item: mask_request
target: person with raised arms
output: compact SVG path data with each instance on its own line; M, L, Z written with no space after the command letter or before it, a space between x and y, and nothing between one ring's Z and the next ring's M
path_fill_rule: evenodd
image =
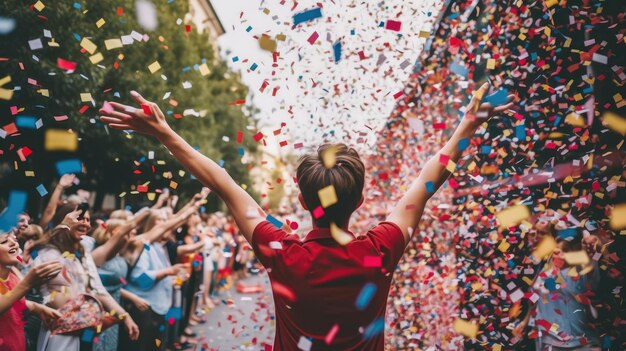
M301 158L297 171L297 182L301 192L299 198L301 205L311 213L313 228L302 241L298 235L286 233L278 220L265 214L252 197L235 182L225 169L193 148L169 126L160 108L132 90L131 95L142 108L137 108L114 102L101 109L100 121L106 123L113 129L132 130L155 137L203 184L211 189L225 202L242 233L267 271L271 280L276 312L276 330L273 350L384 350L384 319L387 299L394 270L419 221L427 201L450 175L443 158L456 163L462 152L458 147L460 140L471 137L479 126L489 118L512 107L511 95L498 107L481 101L489 87L485 83L473 96L460 123L443 148L425 164L421 172L384 221L375 226L363 235L357 236L349 231L350 216L364 201L363 195L365 168L357 152L343 144L321 145L315 153Z

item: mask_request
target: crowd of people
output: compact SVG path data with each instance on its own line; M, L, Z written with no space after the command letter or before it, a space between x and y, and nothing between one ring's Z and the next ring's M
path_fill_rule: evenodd
M82 350L165 350L188 349L199 341L190 327L205 322L220 294L255 269L252 252L230 217L218 212L208 214L199 210L210 191L205 188L177 210L178 197L164 190L153 205L132 211L128 209L91 213L87 204L89 192L84 191L65 197L63 192L74 185L76 175L66 174L61 177L40 220L33 219L26 213L21 213L15 227L8 233L2 233L0 258L3 269L0 286L3 294L11 293L11 301L2 300L0 324L0 349L19 350ZM81 305L99 305L95 310L81 310ZM24 308L28 310L26 319L21 318Z

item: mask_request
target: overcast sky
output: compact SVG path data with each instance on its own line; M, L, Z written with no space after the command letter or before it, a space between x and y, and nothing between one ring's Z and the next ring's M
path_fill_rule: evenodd
M393 95L401 91L425 42L424 32L428 32L444 1L438 0L407 1L397 0L380 2L328 1L320 2L322 17L294 26L292 15L318 7L317 2L308 0L299 1L293 10L294 2L242 0L213 0L212 3L226 31L219 41L221 55L234 71L241 72L243 80L254 95L252 102L260 111L257 115L262 125L277 130L283 122L286 126L276 140L288 138L291 151L294 143L302 142L305 147L316 145L324 140L335 141L351 137L350 144L356 144L358 135L362 137L361 148L374 142L374 131L381 127L396 103ZM275 63L270 52L260 49L257 38L264 34L273 40L284 34L284 41L277 40L278 59ZM336 63L333 48L341 45L340 59ZM308 42L315 31L319 36L313 45ZM263 82L268 86L260 92ZM277 86L276 96L271 96Z

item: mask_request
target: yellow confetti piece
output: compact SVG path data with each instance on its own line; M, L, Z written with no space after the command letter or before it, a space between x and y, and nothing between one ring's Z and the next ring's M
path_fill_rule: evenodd
M574 112L572 112L566 116L565 121L567 123L575 127L584 127L586 124L584 118L580 115Z
M35 172L30 170L29 171L25 171L25 176L28 177L35 177Z
M42 96L49 97L49 90L47 89L40 89L36 91L42 95Z
M91 102L93 99L90 93L80 93L80 96L81 102Z
M76 134L66 130L54 129L47 129L45 135L45 139L44 146L46 151L76 151L78 147L78 139Z
M495 69L496 61L495 59L488 59L487 62L487 69Z
M318 196L320 200L321 205L324 209L334 204L338 201L336 193L333 185L329 185L329 186L323 188L318 191Z
M546 235L542 240L536 247L532 254L533 257L537 259L544 259L550 255L557 247L557 243L555 239L550 235Z
M451 160L448 160L448 162L446 166L446 170L451 173L453 173L454 172L456 167L456 163Z
M626 135L626 119L612 112L608 111L603 114L602 119L605 125L611 129L621 134L622 135Z
M558 4L558 0L547 0L545 1L547 8L550 8Z
M0 99L5 100L11 100L13 95L13 90L6 89L2 88L0 88Z
M430 32L428 31L420 31L419 33L419 37L422 38L429 38L430 36Z
M347 245L350 242L354 239L351 235L347 233L340 228L334 223L330 223L330 230L332 238L338 243L343 246Z
M286 39L286 35L284 34L280 34L276 35L276 40L281 41L285 41Z
M590 260L588 255L587 254L584 250L579 251L567 252L563 254L564 259L568 264L573 265L584 265L582 266L589 264Z
M106 22L103 18L100 18L96 23L97 28L101 28Z
M147 196L148 200L153 201L156 197L156 193L147 193Z
M160 339L155 339L155 344L157 348L160 347L161 341Z
M153 74L161 69L161 67L158 61L156 61L154 62L148 66L149 71Z
M97 47L92 41L85 37L83 37L80 43L80 46L88 52L88 53L93 55L97 49Z
M121 40L119 39L108 39L104 41L105 47L108 50L116 49L117 48L121 48L123 45Z
M174 181L170 181L170 185L169 183L170 188L175 189L177 188L178 184L178 183Z
M335 147L330 147L326 149L325 149L322 154L322 160L325 168L328 169L333 168L336 162L336 156L337 148Z
M522 221L530 217L531 213L525 205L515 205L499 212L495 214L500 224L500 228L507 228L516 225Z
M271 52L275 52L277 48L277 44L276 41L266 36L261 36L258 41L261 49Z
M97 53L97 54L90 56L89 58L92 63L92 64L96 64L100 62L104 59L103 55L101 53Z
M207 64L205 63L204 63L199 66L199 71L202 76L205 76L211 73L211 72Z
M179 170L178 174L179 174L180 177L184 177L186 173L184 170Z
M504 253L505 252L509 249L510 245L507 241L503 240L502 240L498 246L498 250L499 250Z
M36 1L38 2L34 4L34 8L38 10L40 13L45 7L45 5L40 1Z
M454 330L459 333L465 336L473 339L476 338L478 331L478 325L466 320L460 319L457 318L454 323L453 326Z
M610 222L609 222L611 229L616 230L620 230L626 228L626 203L622 203L615 206L611 211L610 218Z

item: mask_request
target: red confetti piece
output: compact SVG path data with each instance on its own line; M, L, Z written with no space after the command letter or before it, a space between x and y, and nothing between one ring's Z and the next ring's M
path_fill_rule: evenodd
M393 95L394 99L397 99L404 95L405 94L401 91L398 92Z
M243 132L239 131L237 133L237 143L240 144L242 143L243 137Z
M318 219L322 217L325 213L322 207L320 206L319 206L313 210L313 215L315 219Z
M364 267L369 268L377 268L382 266L382 257L380 256L365 256L364 259Z
M231 105L240 105L245 104L245 100L238 100L234 101L228 104Z
M273 281L275 282L272 282L272 289L275 294L279 295L292 302L296 301L296 296L294 292L286 286L277 282Z
M262 132L260 132L256 133L253 137L253 139L257 142L258 142L263 139L264 136Z
M76 63L74 62L65 60L61 58L57 58L57 66L62 69L65 70L70 71L74 71L76 68Z
M319 35L315 30L307 40L311 45L313 45L319 37Z
M330 345L334 339L339 330L339 326L338 324L334 324L325 337L325 343L328 345Z
M140 192L147 192L148 190L148 186L146 185L138 185L137 187L137 191Z
M148 115L152 115L152 112L150 106L146 104L141 104L142 109L145 114Z
M401 24L403 24L399 21L391 20L387 20L385 27L386 29L396 31L400 31L401 29Z

